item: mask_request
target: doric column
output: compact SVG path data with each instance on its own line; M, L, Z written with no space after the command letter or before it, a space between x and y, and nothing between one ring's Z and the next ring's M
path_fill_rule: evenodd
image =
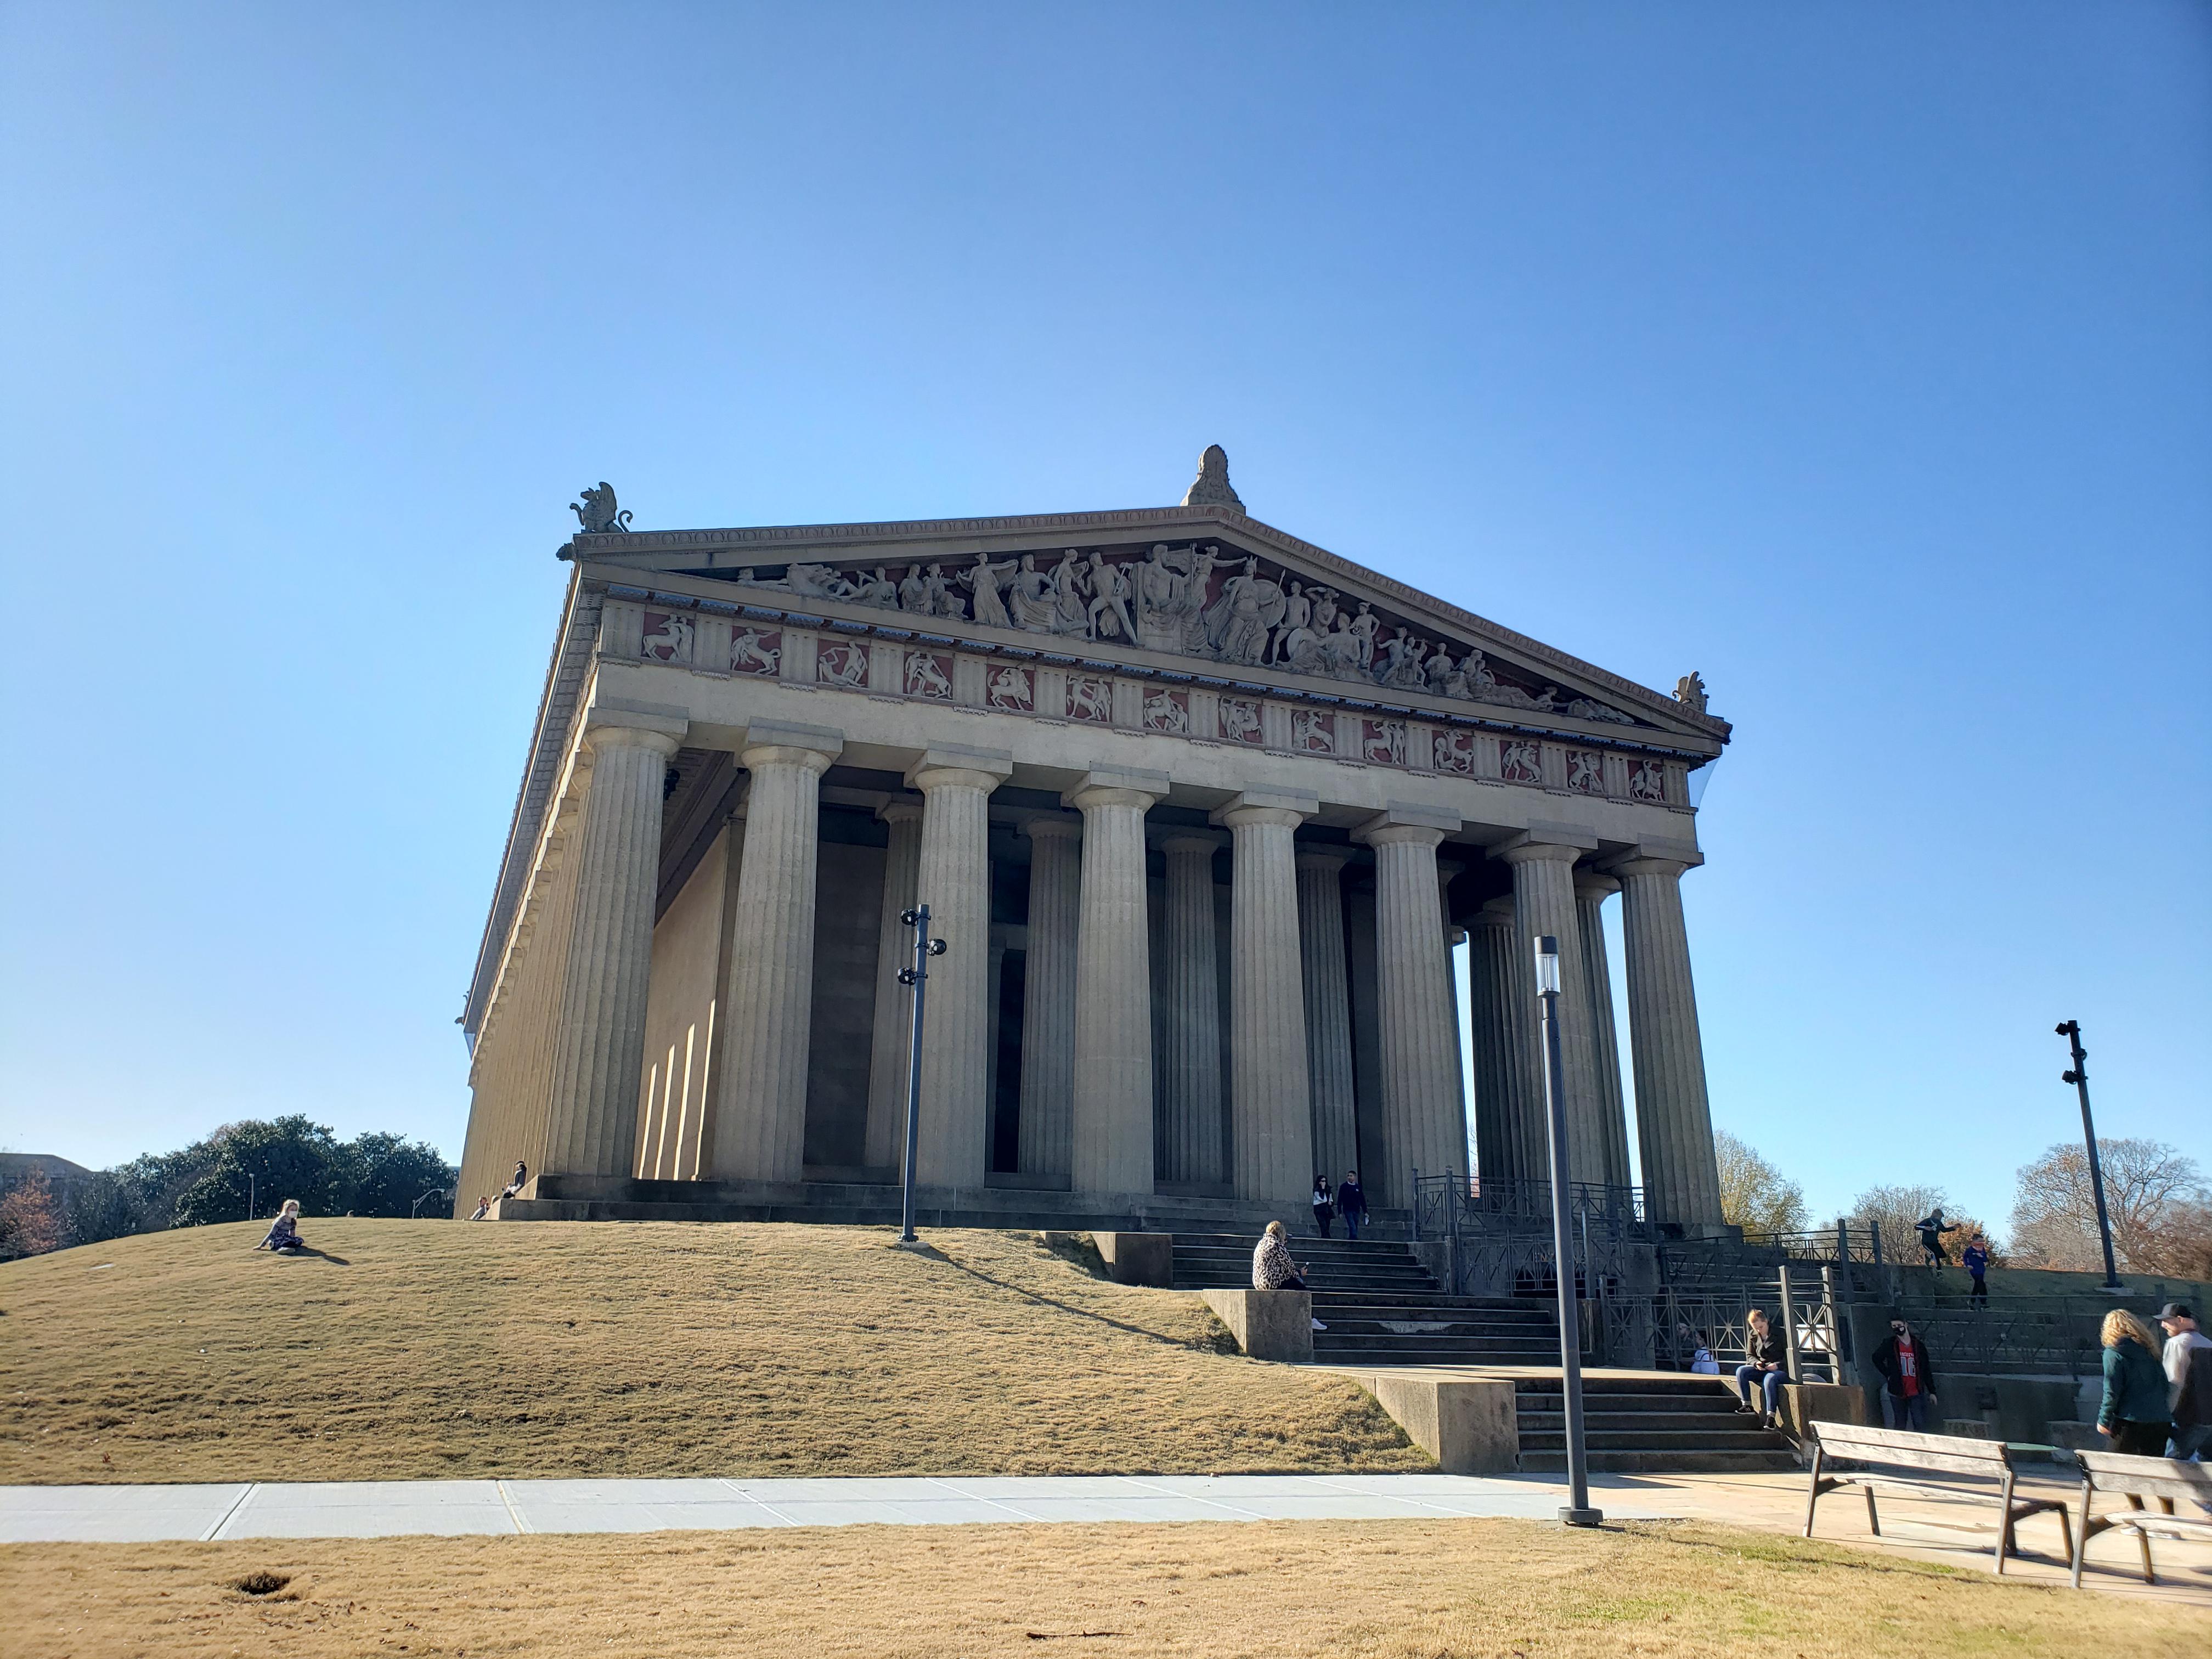
M1356 837L1372 848L1376 856L1377 1001L1380 1029L1381 1083L1389 1160L1382 1171L1366 1170L1363 1184L1392 1207L1411 1204L1411 1173L1417 1168L1425 1176L1465 1170L1468 1162L1464 1101L1459 1089L1455 1020L1450 1001L1449 963L1438 897L1435 848L1460 819L1438 809L1395 805L1359 828Z
M1073 817L1041 813L1024 821L1021 830L1031 842L1024 970L1018 1140L1018 1165L1024 1173L1065 1176L1071 1171L1071 1106L1074 1080L1075 995L1078 929L1081 893L1080 823Z
M932 934L946 941L946 952L931 962L921 1052L917 1185L981 1188L988 1164L990 1110L985 1094L990 1037L988 796L1011 772L1011 757L1000 751L936 746L908 770L907 782L926 798L916 894L932 910Z
M1237 1197L1293 1203L1310 1197L1316 1173L1293 836L1297 825L1320 809L1317 799L1254 790L1237 796L1212 816L1232 833L1231 1104Z
M665 772L687 727L679 718L592 708L580 742L589 758L589 779L574 838L574 895L556 1028L543 1168L556 1173L630 1176L635 1164Z
M1475 1074L1475 1135L1480 1175L1486 1180L1541 1179L1544 1172L1540 1080L1532 1079L1526 1030L1533 1000L1533 962L1522 970L1511 900L1492 900L1474 918L1470 933L1470 985Z
M1634 856L1607 866L1622 882L1624 938L1632 1057L1647 1214L1655 1220L1701 1227L1721 1223L1720 1195L1693 981L1678 882L1684 870L1703 860L1693 848L1685 847L1678 856Z
M1159 1082L1163 1142L1158 1150L1161 1178L1179 1182L1216 1182L1222 1179L1222 1070L1213 859L1220 843L1218 835L1182 830L1161 840L1166 872L1162 956L1167 983L1158 1001L1164 1072Z
M712 1177L792 1183L802 1180L817 894L819 778L842 748L842 733L806 726L755 721L738 762L749 773L746 842L726 956L732 964L720 1105L714 1130Z
M921 842L922 802L908 797L889 800L877 811L889 832L879 920L879 938L864 1161L873 1168L902 1170L911 1027L911 992L896 976L912 963L913 933L901 919L916 902Z
M1626 1139L1626 1118L1602 910L1604 900L1621 889L1617 879L1580 869L1575 873L1574 888L1589 1006L1591 1010L1594 1073L1598 1108L1605 1125L1606 1182L1624 1187L1632 1184Z
M1169 787L1165 773L1121 769L1095 769L1062 799L1084 814L1081 891L1078 936L1071 1164L1072 1190L1088 1193L1151 1193L1154 1182L1153 1086L1144 814Z
M1595 838L1568 826L1547 826L1510 840L1497 854L1513 868L1516 915L1521 950L1533 959L1534 939L1548 934L1558 940L1562 985L1558 1004L1564 1074L1563 1083L1571 1161L1568 1180L1602 1184L1607 1180L1607 1127L1597 1091L1592 1013L1574 892L1574 863L1586 848L1577 840ZM1540 1012L1532 1008L1527 1017L1528 1036L1541 1076Z
M1296 853L1300 962L1306 1023L1308 1080L1316 1170L1337 1182L1358 1164L1348 964L1340 873L1348 859L1343 853L1307 849Z

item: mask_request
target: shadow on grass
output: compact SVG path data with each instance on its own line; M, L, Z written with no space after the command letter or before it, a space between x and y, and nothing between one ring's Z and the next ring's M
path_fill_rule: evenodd
M268 1252L274 1257L280 1259L314 1258L340 1266L351 1266L349 1259L339 1257L323 1250L304 1247L296 1250Z
M994 1277L926 1246L915 1251L988 1285L1006 1291L1031 1303L1098 1323L1179 1349L1213 1352L1222 1352L1215 1344L1177 1339L1038 1293Z

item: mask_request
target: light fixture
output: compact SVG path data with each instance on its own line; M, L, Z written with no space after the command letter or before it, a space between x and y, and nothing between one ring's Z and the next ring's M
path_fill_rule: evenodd
M1558 995L1561 988L1558 941L1556 936L1537 936L1534 941L1537 980L1537 991L1540 995Z

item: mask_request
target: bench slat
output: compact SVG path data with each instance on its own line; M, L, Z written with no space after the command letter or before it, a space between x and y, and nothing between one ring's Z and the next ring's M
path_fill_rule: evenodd
M2002 1442L1982 1442L1906 1431L1814 1422L1810 1426L1830 1456L1852 1462L1883 1463L1990 1478L1999 1477L2010 1467L2009 1452Z
M2183 1461L2083 1449L2075 1455L2094 1492L2191 1499L2199 1502L2212 1500L2212 1467Z

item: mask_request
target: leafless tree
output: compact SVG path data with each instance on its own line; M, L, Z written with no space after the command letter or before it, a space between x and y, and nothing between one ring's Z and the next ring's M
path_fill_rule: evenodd
M2196 1278L2212 1271L2212 1194L2205 1189L2197 1164L2166 1144L2142 1139L2098 1139L2116 1262L2124 1271ZM2101 1272L2103 1264L2086 1150L2080 1144L2061 1144L2019 1170L2012 1218L2015 1253L2039 1266Z
M1885 1184L1867 1188L1853 1202L1849 1218L1852 1230L1863 1235L1876 1222L1886 1261L1907 1266L1923 1259L1915 1224L1940 1207L1944 1210L1946 1231L1942 1236L1943 1249L1955 1264L1966 1242L1980 1232L1994 1259L2000 1255L1997 1239L1980 1220L1951 1205L1942 1188L1926 1184Z

